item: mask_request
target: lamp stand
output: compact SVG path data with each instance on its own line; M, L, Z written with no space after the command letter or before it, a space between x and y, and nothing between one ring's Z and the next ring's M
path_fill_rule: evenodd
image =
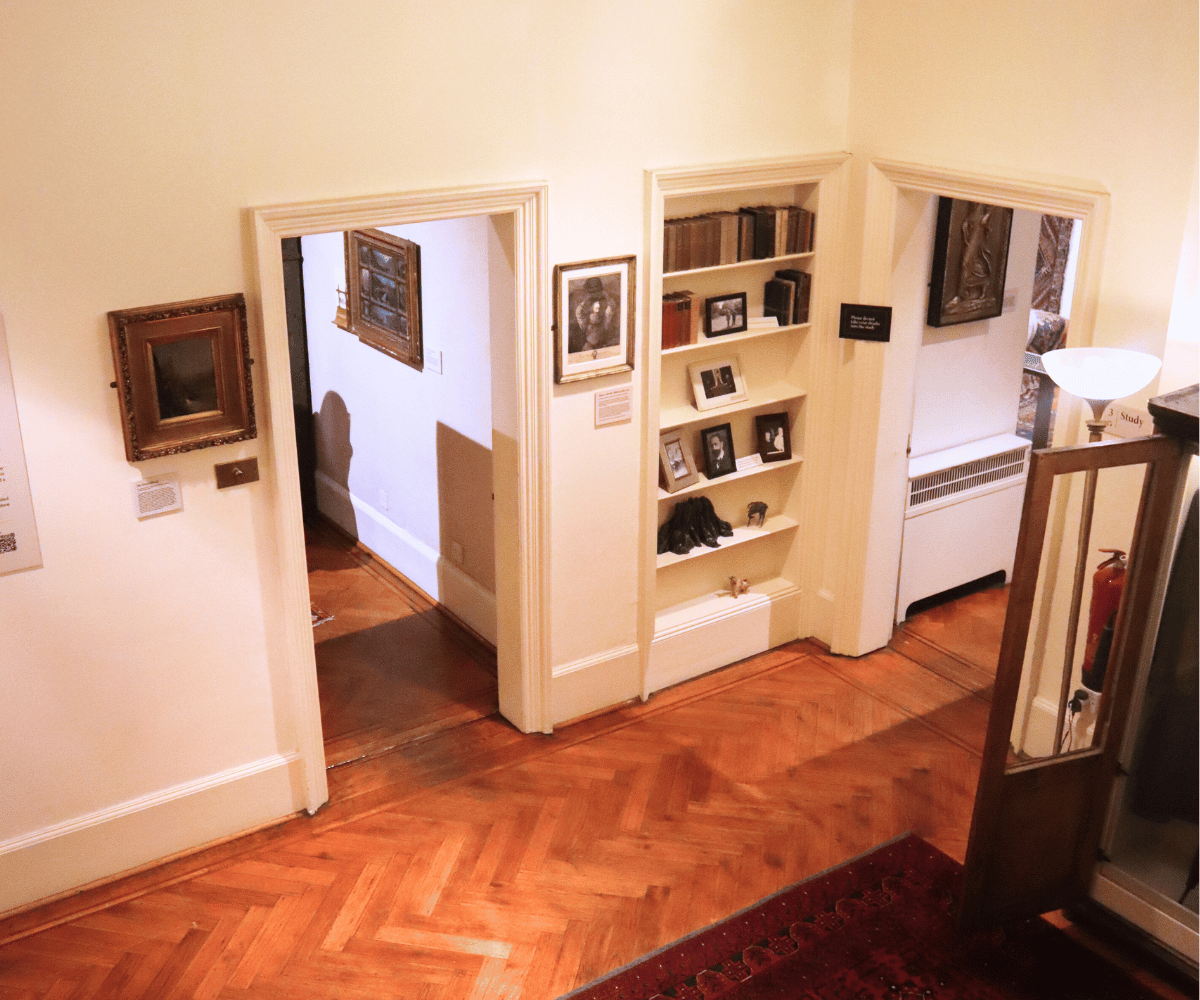
M1060 754L1067 702L1070 695L1078 626L1087 567L1098 471L1094 468L1086 471L1080 521L1076 563L1066 638L1065 654L1052 755L1056 756ZM1100 442L1106 423L1101 418L1110 401L1087 400L1093 409L1093 419L1088 421L1089 443Z

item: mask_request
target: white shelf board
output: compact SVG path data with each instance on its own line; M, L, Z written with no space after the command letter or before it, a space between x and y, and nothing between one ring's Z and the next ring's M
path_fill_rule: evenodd
M720 537L718 549L702 545L692 548L688 553L681 555L669 552L657 556L657 568L661 569L707 555L715 554L732 547L798 528L798 522L784 514L767 518L763 528L733 527L733 537Z
M705 348L733 343L750 339L810 329L811 323L805 323L771 328L753 329L744 332L715 337L707 337L701 332L701 340L695 343L665 349L661 351L663 358L689 352L694 352Z
M806 395L806 391L788 382L776 382L750 394L749 398L743 401L700 411L690 404L660 410L660 431L666 431L705 421L740 411L765 407L782 403L789 403L802 398Z
M767 604L784 596L798 593L796 585L781 576L752 585L748 593L735 598L727 591L719 591L703 595L658 611L655 616L654 636L656 640L706 621L711 621L746 612L752 607Z
M738 471L710 480L703 472L699 472L699 480L694 484L671 493L659 487L658 494L659 501L679 498L702 491L711 486L718 486L751 476L792 468L804 461L802 456L794 456L788 460L766 463L742 471Z
M734 263L679 271L663 272L664 281L684 276L723 271L727 271L772 264L798 261L814 257L815 251L811 251L804 253L746 260Z

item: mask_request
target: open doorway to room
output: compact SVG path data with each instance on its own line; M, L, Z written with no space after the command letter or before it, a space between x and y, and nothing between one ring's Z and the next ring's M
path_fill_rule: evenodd
M494 407L506 414L514 408L515 383L510 363L515 335L515 288L504 218L481 215L383 227L377 231L419 247L420 296L411 305L421 319L414 358L406 363L351 332L346 306L345 233L321 233L282 241L306 558L325 759L329 768L359 760L497 712L496 560L492 447Z
M1078 250L1078 221L1028 209L986 205L915 191L899 199L894 314L915 342L903 535L895 608L896 622L902 626L917 613L972 591L971 601L992 620L1002 621L1016 545L1029 451L1048 444L1054 413L1054 385L1041 371L1040 354L1065 345L1074 276L1073 246ZM943 278L948 288L954 279L978 285L979 303L947 292L935 303Z

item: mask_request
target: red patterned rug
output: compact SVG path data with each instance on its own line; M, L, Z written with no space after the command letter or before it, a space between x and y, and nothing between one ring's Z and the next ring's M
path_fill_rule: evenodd
M715 925L687 937L566 996L573 1000L786 1000L950 1000L1152 1000L1152 995L1040 918L965 937L956 930L952 909L961 874L960 865L910 834L833 869L784 890Z

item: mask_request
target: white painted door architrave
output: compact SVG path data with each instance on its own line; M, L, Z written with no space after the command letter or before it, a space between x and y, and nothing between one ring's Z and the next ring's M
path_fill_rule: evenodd
M266 403L264 466L274 491L274 526L278 541L280 622L267 641L279 663L271 670L285 690L277 692L303 764L302 805L312 814L328 799L310 615L292 402L281 250L281 239L317 233L482 215L510 215L514 234L518 438L515 444L515 488L513 497L496 496L497 509L515 515L516 537L512 551L497 550L498 681L500 712L523 732L550 732L550 649L547 614L549 590L549 418L550 354L543 331L548 329L546 207L549 188L541 181L512 186L483 186L251 208L260 310L250 309L252 321L261 318Z
M850 598L836 622L830 645L834 652L857 656L884 646L890 640L900 555L907 465L906 444L910 418L904 413L911 400L917 345L895 336L890 344L853 343L852 390L844 400L841 415L847 439L847 480L843 494L850 499L844 514L843 536L845 554L836 591ZM1083 223L1069 334L1071 346L1088 346L1092 343L1109 209L1109 194L1096 183L1030 175L1016 177L874 158L867 167L863 252L859 301L879 305L892 304L892 275L898 196L908 190L1080 219ZM1078 428L1079 402L1070 397L1061 428Z

